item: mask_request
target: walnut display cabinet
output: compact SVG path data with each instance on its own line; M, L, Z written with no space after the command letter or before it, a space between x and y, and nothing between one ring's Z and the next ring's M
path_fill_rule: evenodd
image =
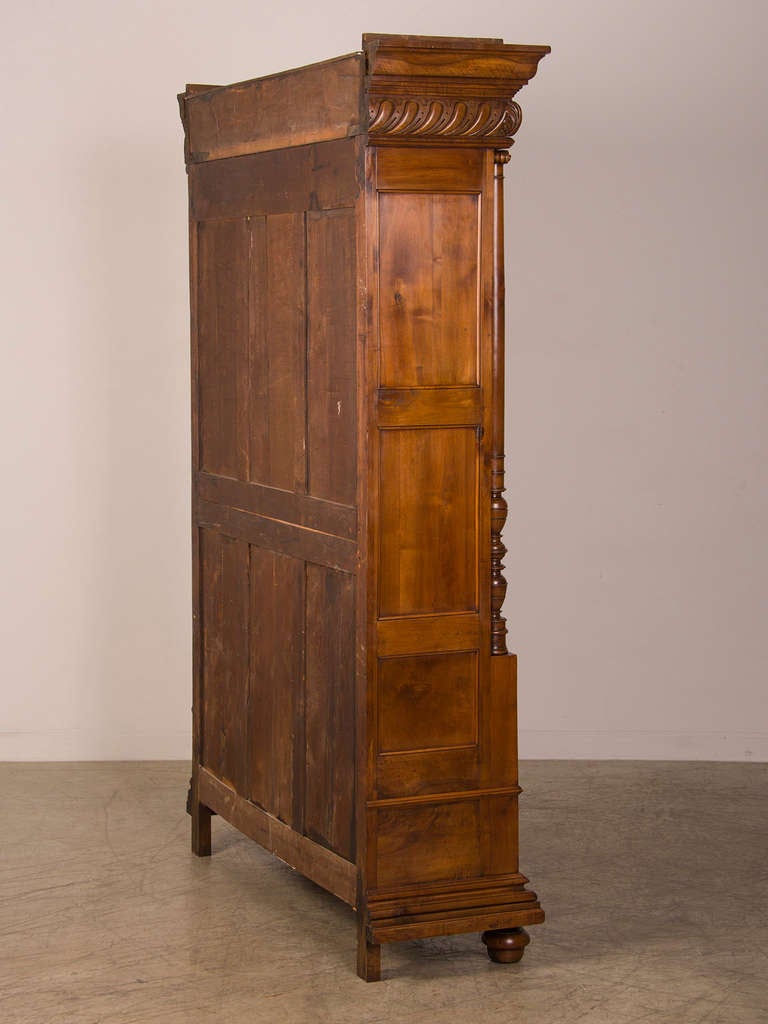
M180 98L190 196L192 351L194 660L194 747L190 802L194 853L210 854L212 812L357 910L359 976L379 979L381 943L477 930L497 963L519 960L543 911L519 870L515 656L506 651L503 564L504 293L502 171L522 115L513 97L532 77L548 46L505 45L501 40L365 35L362 52L231 86L189 86Z

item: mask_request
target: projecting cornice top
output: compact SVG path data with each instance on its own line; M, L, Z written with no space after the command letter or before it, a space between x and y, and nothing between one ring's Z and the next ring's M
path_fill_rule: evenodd
M522 118L514 96L535 74L539 60L549 52L549 46L505 45L502 40L368 34L363 36L363 51L292 70L226 86L190 85L179 98L186 139L186 162L190 164L364 135L374 145L466 145L508 148Z
M505 44L499 39L477 39L365 34L362 39L365 56L369 140L376 144L449 144L485 145L503 149L510 146L521 121L521 110L512 97L535 75L540 59L550 52L550 47Z

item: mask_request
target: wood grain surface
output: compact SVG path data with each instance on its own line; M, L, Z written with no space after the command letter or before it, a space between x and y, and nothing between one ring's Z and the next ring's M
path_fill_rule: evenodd
M191 87L181 96L190 192L193 408L194 758L190 795L195 853L209 855L213 811L309 877L358 908L358 973L368 981L381 976L380 943L476 929L498 960L521 954L520 928L543 920L543 912L519 871L515 658L507 653L503 617L503 448L504 286L502 169L521 115L514 97L549 48L505 45L501 40L367 35L363 53L228 87Z

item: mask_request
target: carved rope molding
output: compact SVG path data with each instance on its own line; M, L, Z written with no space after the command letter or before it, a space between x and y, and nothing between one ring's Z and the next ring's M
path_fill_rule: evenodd
M500 98L484 99L459 99L444 97L372 98L369 107L369 133L381 136L472 138L497 140L511 138L520 126L522 118L521 108L514 100Z

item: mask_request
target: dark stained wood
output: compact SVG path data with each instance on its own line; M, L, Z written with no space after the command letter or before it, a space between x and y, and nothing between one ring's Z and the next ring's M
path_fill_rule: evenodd
M218 159L347 137L360 130L362 118L362 54L353 54L289 72L184 96L187 135L189 140L189 159L193 162Z
M198 231L199 292L207 298L198 309L199 365L199 402L201 465L204 470L226 476L247 478L248 368L247 349L242 340L247 335L249 242L247 224L241 220L226 220L199 224Z
M192 798L190 811L192 818L191 843L192 852L199 857L211 856L212 847L211 840L211 820L212 814L209 808L199 802L199 798Z
M520 962L526 947L530 941L530 936L523 927L515 927L510 929L494 930L488 930L483 933L482 940L486 946L489 958L494 962L503 964Z
M354 579L351 575L308 564L306 606L306 789L304 831L307 836L349 860L354 860L355 837L354 720Z
M203 736L201 763L212 770L223 780L241 791L245 790L247 773L246 752L248 689L247 671L249 642L248 615L248 544L213 531L203 530L201 534L201 570L204 580L201 621L202 649Z
M355 155L355 139L346 139L341 141L304 146L189 167L191 214L194 220L245 217L249 215L268 215L348 208L353 204L360 188Z
M197 494L201 500L238 509L248 513L274 519L288 518L289 523L350 540L355 540L357 533L357 516L355 507L351 505L342 505L308 495L284 490L253 482L245 482L201 472L196 478Z
M355 865L327 849L298 834L285 824L241 796L206 769L200 771L201 798L219 814L241 831L295 869L348 904L355 906L356 871Z
M307 456L308 462L307 489L310 494L343 504L354 505L357 487L355 422L356 418L356 328L355 305L350 300L355 288L356 227L354 209L339 209L334 211L310 212L307 216L308 267L307 280L307 320L308 342L307 371Z
M506 636L507 632L506 623L501 611L508 584L503 574L503 558L507 550L501 537L507 516L507 503L504 497L504 397L505 366L504 353L504 300L505 294L504 257L503 186L503 167L510 157L506 151L495 153L494 166L493 263L494 285L491 407L492 409L490 447L491 487L491 655L502 656L507 654Z
M356 563L356 545L353 541L274 518L253 514L233 508L200 500L196 504L196 524L219 532L229 537L239 538L255 545L298 558L346 571L353 571Z
M266 316L258 318L262 337L253 341L253 377L257 387L261 390L265 415L253 421L250 479L288 490L301 492L306 490L306 438L305 405L306 332L305 321L306 231L304 213L284 213L268 217L266 223L266 250L263 256L267 302Z
M304 702L304 647L305 567L303 561L252 545L250 551L250 631L251 635L249 723L250 729L250 756L248 786L235 789L290 826L301 818L301 803L296 801L296 788L303 782L303 764L296 766L296 754L303 755L302 744L295 742L295 723Z
M357 908L358 974L369 981L381 977L381 943L475 930L485 932L490 956L519 960L525 927L543 921L543 911L519 869L515 657L506 653L502 616L504 295L502 167L522 116L514 97L549 48L504 45L501 40L369 35L363 53L232 87L190 87L180 98L190 190L193 439L194 737L190 802L195 853L210 854L210 815L215 812L312 879Z

